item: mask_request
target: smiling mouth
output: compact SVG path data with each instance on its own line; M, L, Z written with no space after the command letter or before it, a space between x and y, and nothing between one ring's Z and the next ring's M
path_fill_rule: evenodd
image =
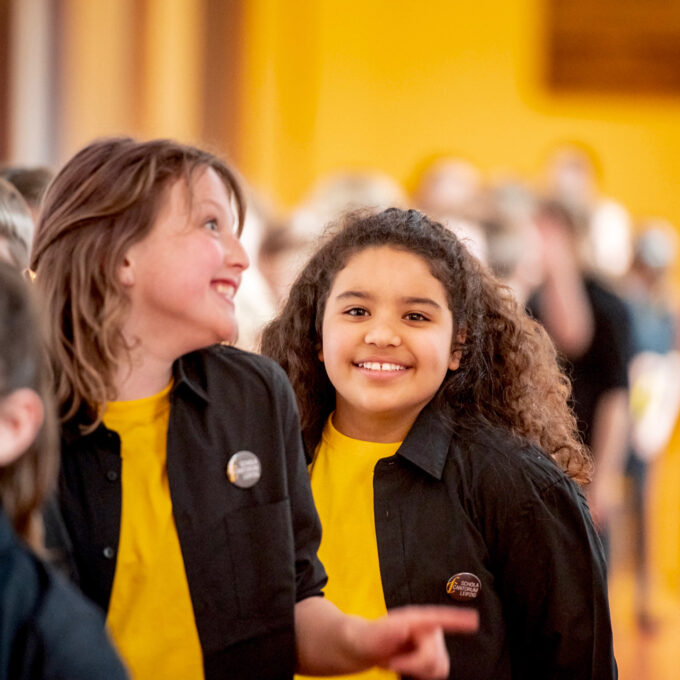
M389 363L371 362L363 362L355 364L360 368L363 368L368 370L377 371L404 371L408 367L398 364Z
M234 296L236 292L236 287L232 284L224 282L217 282L214 287L217 293L229 300L233 300Z

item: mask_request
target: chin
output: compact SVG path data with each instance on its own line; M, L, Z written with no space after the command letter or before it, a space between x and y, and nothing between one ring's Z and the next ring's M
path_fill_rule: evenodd
M223 344L234 344L237 342L239 334L238 333L238 329L234 327L230 329L226 332L220 334L220 339L217 341Z

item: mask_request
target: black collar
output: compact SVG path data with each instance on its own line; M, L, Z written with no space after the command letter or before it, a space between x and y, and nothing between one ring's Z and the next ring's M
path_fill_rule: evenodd
M207 403L209 403L210 399L207 392L207 378L205 370L205 361L201 359L200 354L202 350L182 356L173 364L173 384L172 393L185 387L189 389L192 393Z
M434 478L441 480L453 434L452 428L438 412L431 402L422 410L399 449L397 454L415 465Z

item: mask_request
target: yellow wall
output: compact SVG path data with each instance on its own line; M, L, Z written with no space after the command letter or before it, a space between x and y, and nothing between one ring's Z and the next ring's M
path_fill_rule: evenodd
M62 29L59 39L62 47L59 75L58 148L60 163L95 137L106 135L130 135L142 138L173 137L189 143L201 143L201 111L211 103L202 101L203 3L196 0L118 0L114 2L93 2L89 0L63 0L60 5Z
M243 91L240 165L248 179L288 206L300 198L319 174L341 168L379 168L408 183L424 159L451 151L476 163L486 172L507 169L536 179L549 151L561 142L575 139L595 151L603 170L602 191L626 203L635 215L655 213L680 223L680 200L674 186L680 175L680 98L648 98L633 96L555 95L543 85L543 0L430 0L423 2L395 0L296 0L294 10L283 0L249 0L245 4Z

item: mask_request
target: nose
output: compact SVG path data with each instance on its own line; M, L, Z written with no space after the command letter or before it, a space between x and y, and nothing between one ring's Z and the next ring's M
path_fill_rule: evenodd
M241 241L236 234L229 233L225 239L224 248L224 260L226 265L231 268L235 268L241 271L245 270L250 264L250 260Z
M391 346L396 347L401 344L401 338L399 334L395 329L391 323L386 320L374 319L367 330L364 339L366 344L373 345L377 347L387 347Z

